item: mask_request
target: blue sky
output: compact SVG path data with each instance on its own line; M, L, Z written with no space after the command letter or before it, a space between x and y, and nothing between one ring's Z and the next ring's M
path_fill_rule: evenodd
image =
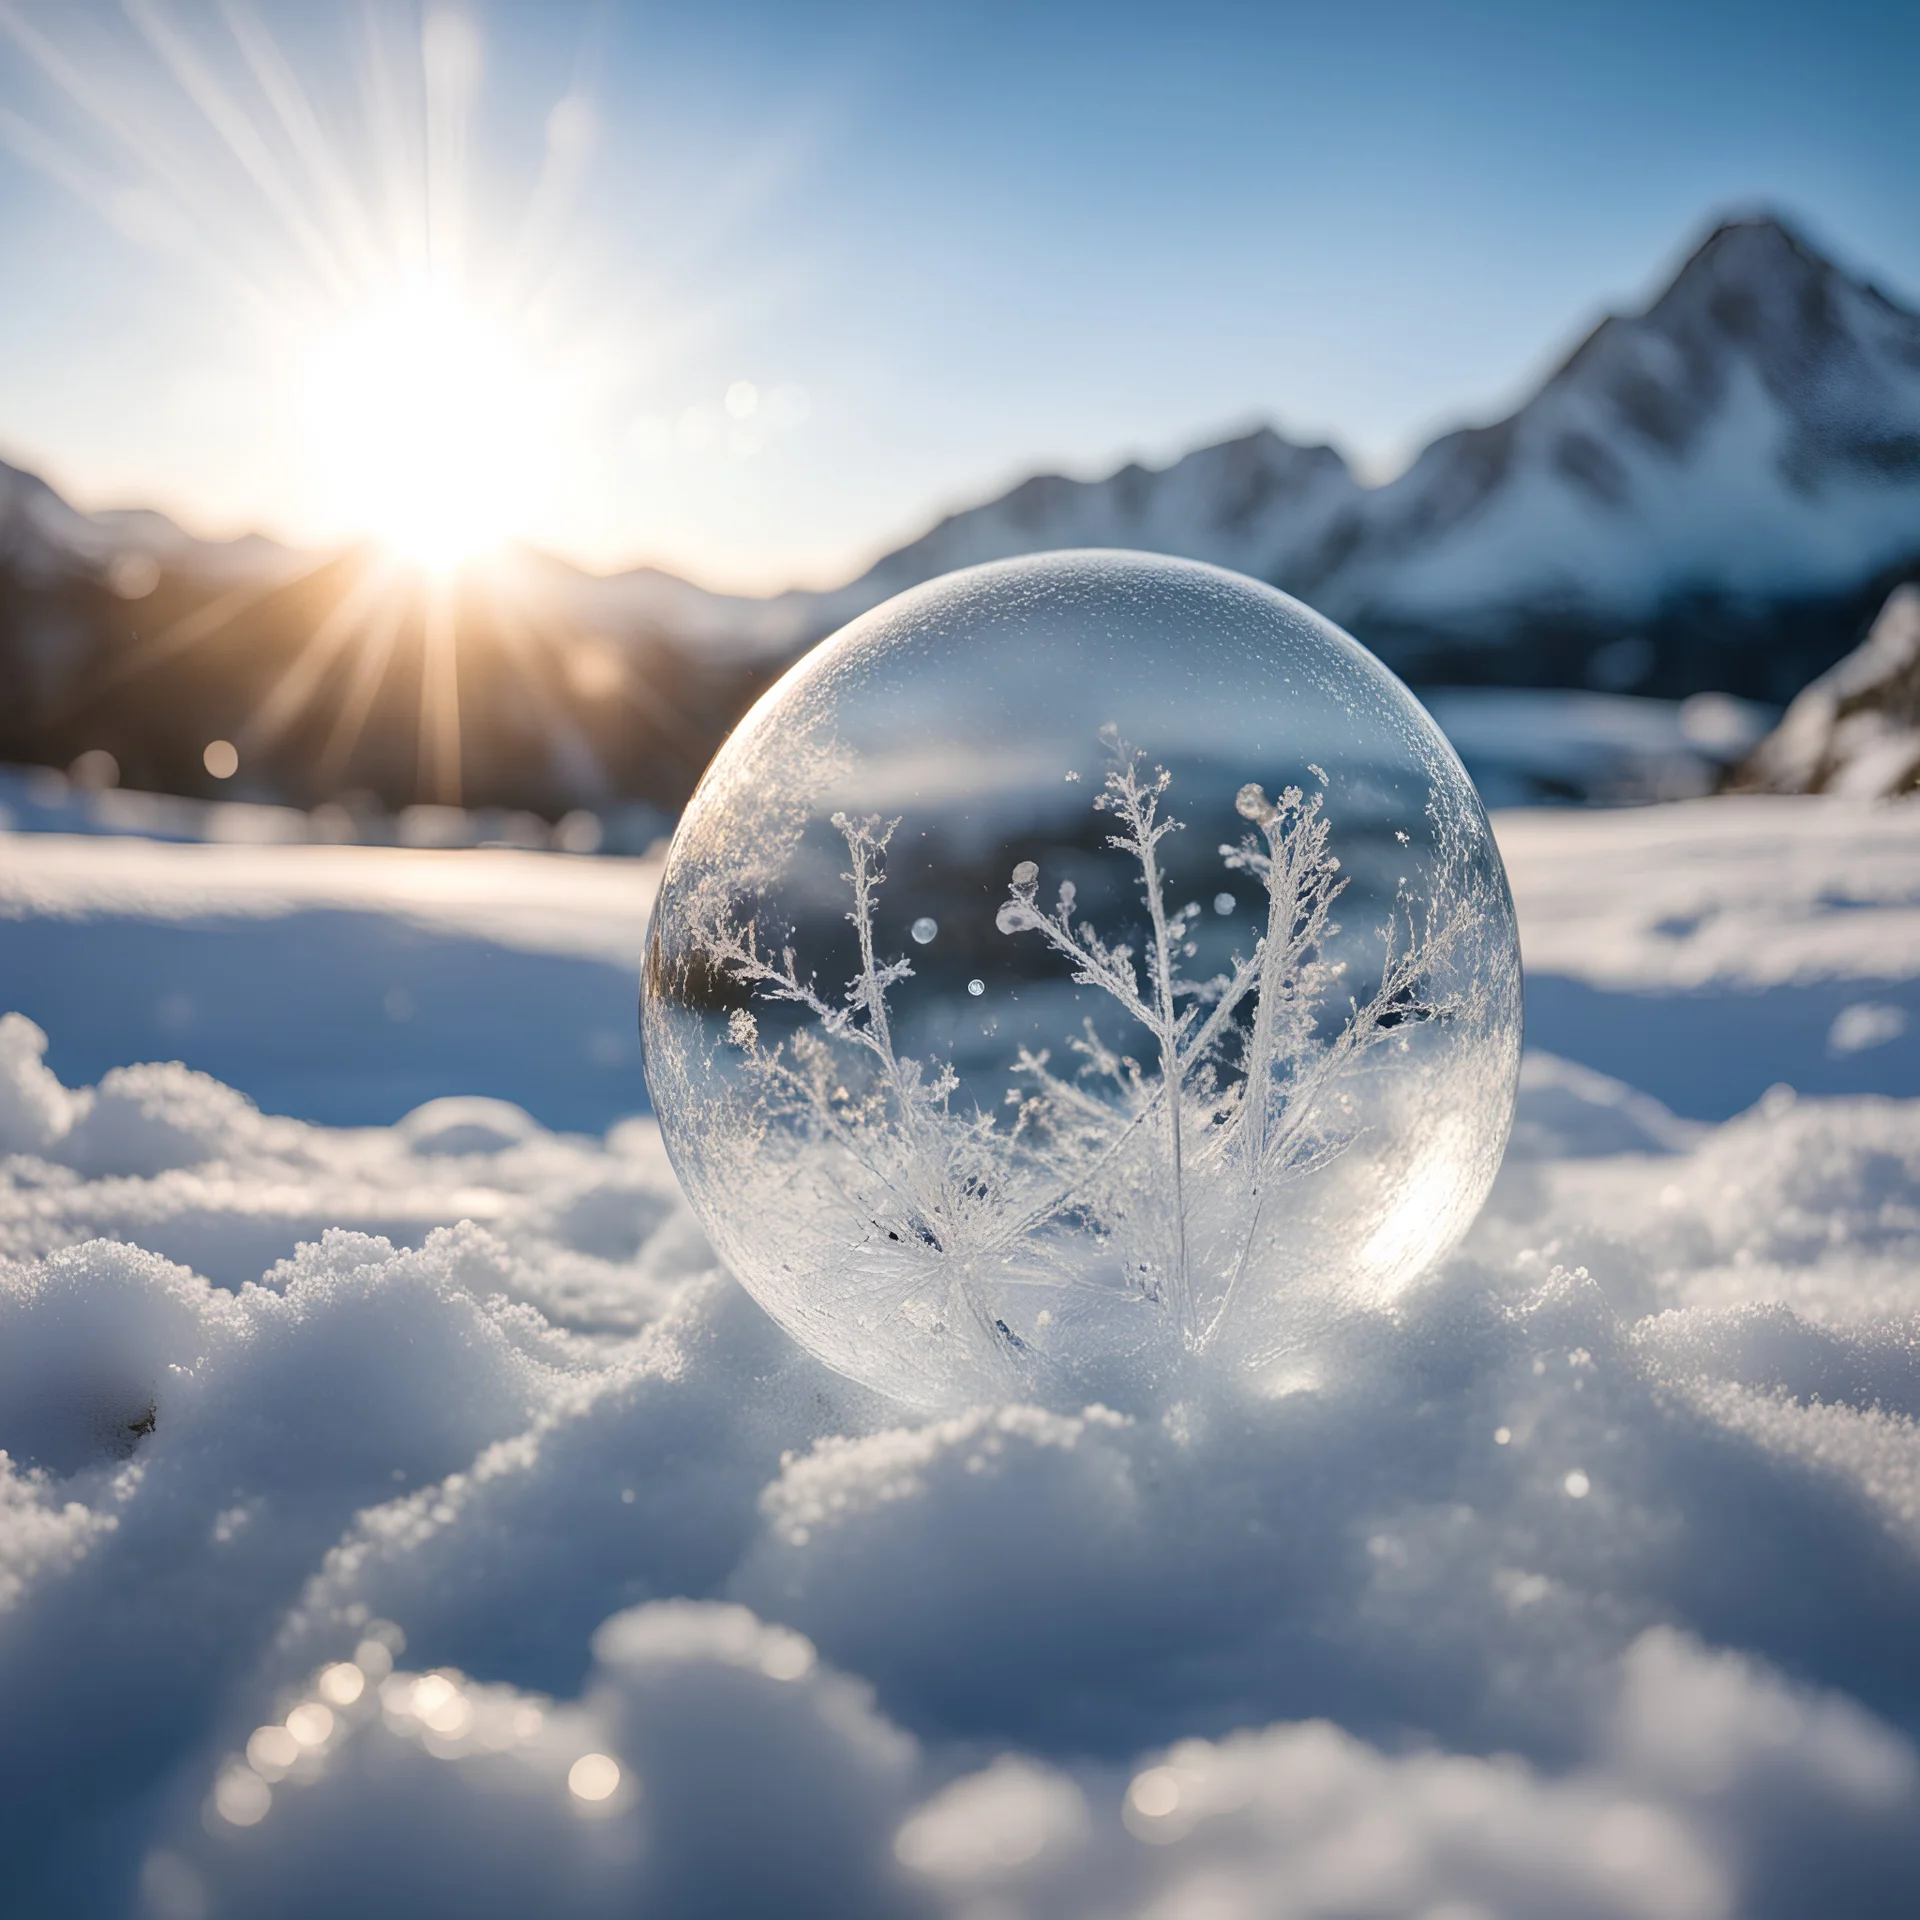
M255 5L343 183L330 194L218 6L141 0L123 8L0 0L0 456L35 467L87 505L150 500L207 532L257 525L305 540L376 528L417 471L514 532L598 566L651 558L718 585L836 580L933 517L1041 465L1094 474L1129 456L1159 460L1258 419L1337 444L1370 475L1388 474L1437 429L1507 408L1604 309L1644 300L1718 213L1770 206L1901 299L1920 301L1919 9L1906 5L834 5L476 5L425 26L441 93L424 88L420 8ZM433 194L458 231L428 248L473 339L429 360L441 468L390 442L418 384L406 364L367 371L394 333L361 324L409 275L407 224ZM385 103L368 81L373 46L387 69Z

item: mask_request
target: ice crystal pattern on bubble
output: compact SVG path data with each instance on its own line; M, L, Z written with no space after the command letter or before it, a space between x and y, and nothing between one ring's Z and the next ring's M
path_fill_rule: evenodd
M1436 984L1472 910L1469 890L1439 885L1424 910L1402 887L1387 912L1378 987L1339 1006L1344 966L1329 953L1346 884L1319 791L1242 786L1235 807L1253 829L1219 857L1265 893L1265 925L1248 954L1206 980L1185 977L1199 903L1170 909L1159 848L1183 823L1164 808L1172 776L1106 731L1111 767L1092 805L1112 822L1106 845L1131 858L1146 919L1141 948L1106 938L1079 913L1074 883L1064 879L1045 906L1036 862L1016 864L995 924L1002 936L1042 940L1081 986L1097 989L1118 1011L1118 1026L1087 1017L1066 1061L1024 1047L1011 1062L1005 1114L957 1111L953 1066L907 1057L897 1045L888 997L915 973L906 957L883 958L875 946L876 906L898 817L832 815L845 844L859 972L834 998L787 947L764 950L756 926L716 907L695 930L695 946L726 976L764 1001L794 1003L811 1021L769 1046L749 1008L732 1012L727 1039L744 1057L757 1145L790 1131L809 1145L810 1174L880 1260L856 1264L848 1279L877 1295L944 1299L947 1325L971 1328L985 1350L1014 1360L1029 1343L993 1311L989 1296L1011 1285L1130 1299L1159 1316L1188 1353L1207 1349L1266 1244L1285 1233L1289 1189L1345 1152L1363 1128L1347 1090L1373 1051L1466 1010L1462 993Z

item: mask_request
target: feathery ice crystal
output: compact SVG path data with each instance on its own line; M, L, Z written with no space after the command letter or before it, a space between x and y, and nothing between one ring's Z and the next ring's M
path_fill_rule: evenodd
M1370 655L1296 603L1228 574L1140 556L1086 554L979 569L903 596L816 651L748 719L701 786L672 851L650 946L645 1012L649 1077L670 1149L696 1208L742 1280L793 1333L846 1373L925 1406L1007 1395L1132 1405L1216 1371L1271 1389L1310 1372L1313 1335L1331 1314L1384 1305L1463 1231L1491 1179L1510 1117L1518 1044L1518 973L1505 883L1477 800L1429 721ZM1264 644L1267 676L1212 689L1219 650L1246 673L1249 638ZM1173 737L1163 760L1130 742L1147 717ZM1115 603L1139 639L1114 647ZM1271 800L1256 774L1296 773Z

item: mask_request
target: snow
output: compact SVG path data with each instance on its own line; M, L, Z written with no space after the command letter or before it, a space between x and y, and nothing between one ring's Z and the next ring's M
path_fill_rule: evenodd
M1920 419L1919 319L1834 268L1770 219L1726 224L1710 237L1646 313L1606 319L1526 404L1506 421L1445 436L1425 449L1406 472L1365 496L1312 597L1337 618L1451 622L1464 632L1515 608L1582 609L1632 621L1687 591L1787 598L1846 590L1911 557L1917 513L1910 456Z
M1573 689L1441 688L1423 692L1422 702L1462 759L1489 807L1520 806L1544 800L1583 800L1614 804L1693 798L1712 793L1722 767L1759 741L1778 711L1723 695L1696 695L1683 702Z
M12 1003L53 1037L52 1061L70 1082L94 1080L119 1063L173 1054L238 1086L265 1107L338 1124L388 1123L435 1095L483 1094L517 1103L549 1125L599 1130L644 1103L639 1077L636 972L658 861L560 857L494 849L442 852L356 846L175 844L119 837L31 833L5 836L0 868L0 959ZM342 1032L362 1036L358 1052L341 1052Z
M1845 600L1913 562L1920 507L1913 450L1920 441L1920 319L1830 263L1772 219L1737 220L1712 233L1647 311L1608 319L1508 418L1443 434L1385 484L1363 485L1331 447L1296 445L1264 426L1152 468L1133 463L1097 478L1035 473L996 497L953 511L843 584L758 598L713 592L649 566L599 578L529 550L516 563L546 613L600 647L666 643L720 673L784 660L905 588L979 561L1068 546L1142 547L1212 561L1294 587L1330 614L1388 647L1435 639L1531 639L1543 677L1560 677L1576 633L1630 683L1663 663L1635 628L1652 614L1685 614L1694 595L1727 602L1736 628L1804 601ZM0 556L32 590L100 579L138 602L167 568L210 584L269 583L322 562L259 538L198 542L149 509L83 515L34 476L0 464ZM1911 771L1912 755L1862 776L1898 780ZM1702 672L1680 649L1662 677ZM1835 640L1851 616L1835 610ZM1636 674L1621 664L1646 649Z
M1804 476L1796 471L1796 422L1752 370L1734 363L1714 417L1683 455L1621 431L1613 392L1580 384L1550 387L1514 420L1513 468L1496 495L1445 539L1393 552L1327 591L1343 607L1348 600L1407 619L1470 620L1496 598L1505 605L1533 601L1602 608L1634 618L1648 616L1668 596L1693 587L1761 598L1844 588L1910 556L1914 542L1914 494L1869 473L1836 473L1810 499ZM1369 506L1385 526L1437 513L1422 494L1445 497L1458 483L1439 461L1386 486ZM1568 471L1568 441L1604 449L1621 497L1605 499ZM1920 400L1903 394L1901 411L1911 418Z
M1826 1050L1830 1006L1912 1008L1920 964L1920 811L1759 798L1606 814L1502 814L1533 998L1519 1128L1492 1200L1462 1251L1392 1312L1350 1317L1266 1397L1134 1410L987 1405L928 1421L848 1385L800 1354L714 1265L645 1117L594 1125L593 1006L536 1015L516 993L604 974L630 995L647 872L612 861L10 837L0 841L0 978L25 1012L53 1007L51 1056L125 1048L86 1075L51 1073L24 1017L0 1033L0 1860L10 1913L206 1920L219 1914L1136 1915L1630 1916L1642 1920L1912 1912L1920 1886L1920 1074L1905 1030ZM514 986L459 985L419 1076L433 1105L320 1126L283 1059L238 1089L194 1068L218 1052L247 1066L265 1011L320 1020L341 1075L393 1090L381 971L403 933L429 954L514 957ZM249 962L156 1067L140 955L172 937L238 945ZM516 1016L560 1050L549 1114L480 1085ZM368 987L364 1012L299 1005L323 973ZM84 997L59 977L115 927ZM1633 1056L1620 1037L1664 1016L1670 1045ZM603 1070L635 1106L634 1064Z
M1497 835L1522 914L1523 957L1529 972L1562 975L1617 990L1674 991L1714 985L1745 990L1836 980L1860 983L1911 979L1920 953L1920 809L1754 796L1607 813L1510 812L1497 817Z
M1750 796L1607 814L1509 813L1500 817L1498 834L1521 909L1529 1045L1600 1069L1691 1118L1721 1120L1752 1104L1778 1082L1807 1094L1911 1093L1920 1082L1920 809Z
M1892 591L1862 644L1797 694L1780 723L1740 769L1739 784L1757 791L1828 792L1866 799L1894 797L1920 783L1920 586L1905 584Z

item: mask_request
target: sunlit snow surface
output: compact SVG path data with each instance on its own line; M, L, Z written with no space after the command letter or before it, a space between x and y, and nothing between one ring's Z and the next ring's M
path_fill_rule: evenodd
M504 1104L439 1104L396 1126L336 1131L262 1114L227 1086L174 1066L110 1073L90 1095L61 1087L24 1021L0 1032L0 1600L0 1881L9 1915L687 1914L1647 1916L1911 1914L1920 1896L1920 1128L1920 810L1711 801L1653 812L1500 818L1530 972L1531 1055L1509 1164L1465 1250L1394 1313L1344 1323L1271 1399L1136 1418L994 1406L928 1423L861 1394L807 1360L717 1271L643 1118L596 1137L549 1133ZM276 851L284 898L220 878L225 851L111 844L111 877L44 838L0 841L0 962L9 1000L46 1007L45 940L144 920L289 965L315 944L339 981L380 984L363 933L401 928L617 974L638 933L637 869L557 861L487 899L438 906L338 861L322 921L294 849ZM502 1003L466 991L449 1011L483 1085ZM379 1077L396 1022L330 1032L342 1069ZM198 1010L184 1054L269 1005L266 987ZM592 1072L589 1014L541 1016Z

